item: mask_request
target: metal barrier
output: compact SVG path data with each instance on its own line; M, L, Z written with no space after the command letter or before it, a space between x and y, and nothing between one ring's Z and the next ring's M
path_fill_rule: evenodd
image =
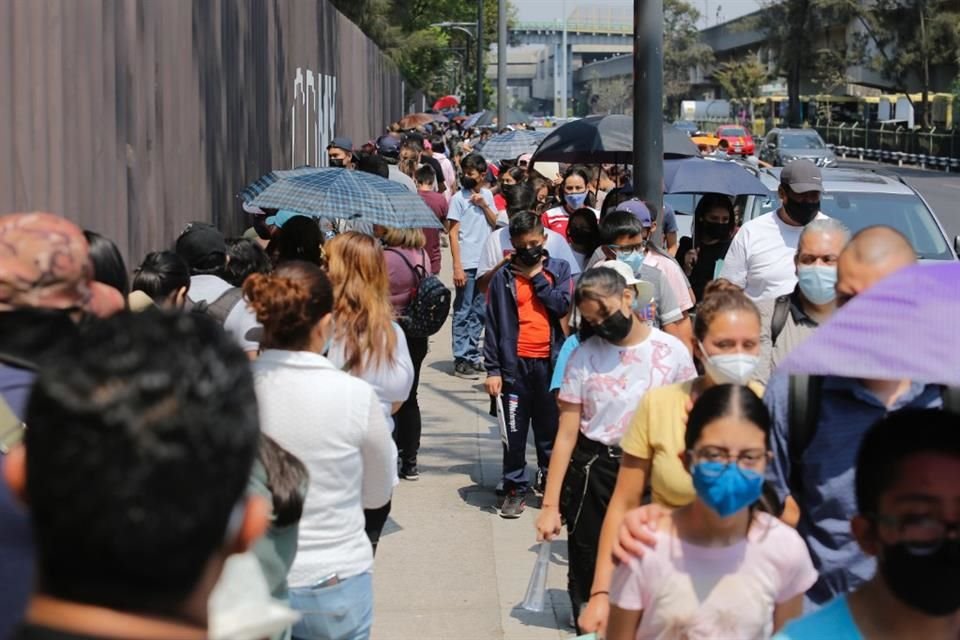
M843 157L848 157L894 163L900 165L909 164L943 170L947 172L960 170L960 128L942 129L935 127L928 129L910 129L898 124L882 124L878 127L866 127L861 123L842 123L836 125L819 121L813 125L827 143L834 145L837 153Z

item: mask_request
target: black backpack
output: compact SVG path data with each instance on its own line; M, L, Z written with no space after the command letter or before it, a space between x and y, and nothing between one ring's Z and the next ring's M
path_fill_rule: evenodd
M243 298L243 292L241 288L237 287L231 287L213 301L209 303L205 301L194 303L188 300L187 310L193 313L204 314L216 320L221 326L224 325L227 318L234 307Z
M451 291L434 275L427 272L423 265L414 265L400 252L388 247L387 250L401 257L416 278L417 283L410 302L396 320L407 335L414 337L428 337L438 333L449 315L452 297ZM424 253L424 263L426 258Z
M796 501L802 492L802 460L804 452L812 442L818 427L824 376L802 375L790 375L788 386L788 442L791 467L789 482L790 492ZM944 386L942 396L942 409L960 413L960 387Z
M776 298L771 324L771 344L775 345L779 336L785 326L790 309L790 295L784 295Z

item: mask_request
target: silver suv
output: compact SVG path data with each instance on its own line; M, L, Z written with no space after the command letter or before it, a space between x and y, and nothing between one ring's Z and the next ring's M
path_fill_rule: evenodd
M841 221L854 233L868 226L885 225L895 228L908 238L921 260L956 260L960 247L960 235L951 243L938 219L920 194L898 177L878 171L855 169L822 169L824 192L821 202L821 210L827 215ZM758 176L771 192L769 196L746 196L737 199L737 205L742 209L743 223L780 207L778 192L780 168L759 169Z
M831 167L836 165L837 161L834 151L823 141L818 132L812 129L784 129L776 128L767 133L761 144L757 155L759 159L772 165L782 167L798 159L806 159L821 167Z

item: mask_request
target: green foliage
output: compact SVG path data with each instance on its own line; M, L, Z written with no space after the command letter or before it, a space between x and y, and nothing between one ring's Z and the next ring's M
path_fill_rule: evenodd
M713 72L713 77L730 97L744 102L759 96L761 87L768 80L767 67L759 62L755 54L749 54L741 60L725 62L717 66Z
M692 68L709 66L713 59L713 50L701 41L696 24L700 17L700 12L685 0L663 0L664 20L663 81L664 97L668 106L668 112L674 112L670 105L688 95L690 87L690 72Z

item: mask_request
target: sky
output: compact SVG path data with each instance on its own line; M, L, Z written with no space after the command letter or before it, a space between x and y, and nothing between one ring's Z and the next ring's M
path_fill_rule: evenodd
M700 26L712 26L718 23L717 16L719 11L720 23L760 9L758 0L687 0L699 10L703 17ZM517 8L518 19L522 22L551 21L559 20L563 13L562 0L511 0L511 4ZM633 5L633 0L602 0L598 2L591 2L587 0L566 0L567 9L569 14L578 6L598 8L607 7L614 9L629 10Z

